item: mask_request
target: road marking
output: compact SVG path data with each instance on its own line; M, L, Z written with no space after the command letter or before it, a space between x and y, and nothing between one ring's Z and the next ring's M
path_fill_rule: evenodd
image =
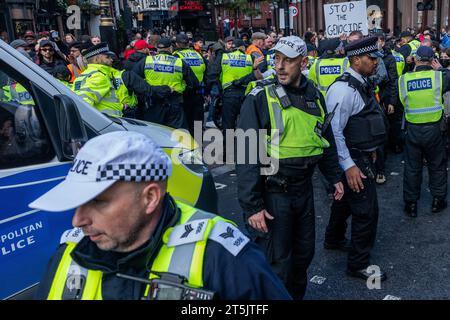
M401 300L401 298L399 297L394 296L390 295L386 295L383 299L384 300Z
M310 279L310 282L320 285L322 285L326 280L326 278L324 277L319 276L315 275L314 277Z
M216 190L220 190L226 188L227 186L227 185L219 183L215 183L215 186Z
M235 165L223 165L221 166L220 166L211 170L213 177L216 177L225 174L234 170L235 170Z

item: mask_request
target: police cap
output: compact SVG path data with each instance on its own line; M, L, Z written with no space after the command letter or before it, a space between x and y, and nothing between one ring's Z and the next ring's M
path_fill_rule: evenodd
M87 59L94 57L94 56L104 54L112 57L116 56L114 52L110 51L108 44L106 42L102 42L96 45L93 45L82 51L82 56Z
M358 56L368 55L373 58L377 58L383 56L379 50L378 45L378 37L374 36L363 38L363 39L352 42L345 47L345 50L347 57Z

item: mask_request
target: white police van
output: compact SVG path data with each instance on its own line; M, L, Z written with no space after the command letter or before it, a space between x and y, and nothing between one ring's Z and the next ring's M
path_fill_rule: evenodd
M190 143L181 145L173 136L173 129L141 121L122 118L112 118L102 114L86 103L66 87L38 66L0 39L0 299L17 298L30 298L40 279L52 254L58 246L62 232L70 228L73 212L53 213L31 210L27 205L32 201L63 180L69 169L77 149L88 139L107 132L122 130L132 130L148 135L162 147L165 152L181 161L173 166L173 175L169 181L169 192L176 198L213 213L217 208L217 197L212 176L198 156L198 150Z

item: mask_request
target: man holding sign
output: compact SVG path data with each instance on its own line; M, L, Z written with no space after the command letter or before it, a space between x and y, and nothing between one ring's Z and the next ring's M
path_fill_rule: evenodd
M368 35L368 26L366 8L367 8L365 0L361 1L356 1L324 5L324 11L326 26L326 34L328 38L332 38L339 37L342 33L349 34L354 31L361 31L364 35Z

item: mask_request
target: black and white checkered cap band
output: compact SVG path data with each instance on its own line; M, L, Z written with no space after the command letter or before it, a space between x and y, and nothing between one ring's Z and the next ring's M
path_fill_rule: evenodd
M86 53L84 56L87 60L88 59L96 55L108 52L110 51L108 46L97 49L91 52Z
M168 166L165 164L107 164L109 165L99 166L97 173L96 181L117 180L133 182L156 181L161 181L166 180L169 176L170 172Z
M376 44L373 45L353 50L347 52L347 57L363 55L367 53L371 53L379 50L378 45Z

